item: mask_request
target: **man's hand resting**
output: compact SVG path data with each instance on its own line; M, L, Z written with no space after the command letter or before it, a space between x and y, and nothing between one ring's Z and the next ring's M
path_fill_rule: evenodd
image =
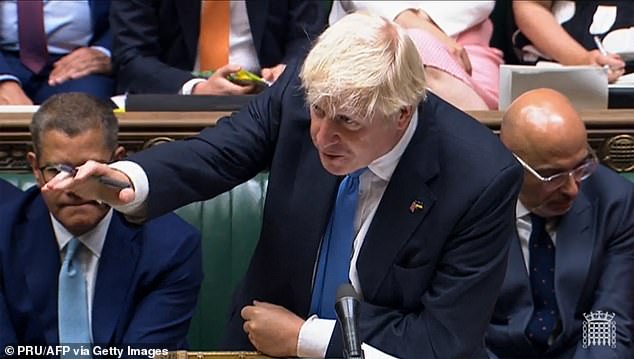
M278 357L293 357L297 356L297 346L300 330L304 322L304 320L285 308L280 306L265 302L254 301L252 305L245 306L241 311L241 315L244 320L243 329L248 335L249 339L256 349L268 355Z

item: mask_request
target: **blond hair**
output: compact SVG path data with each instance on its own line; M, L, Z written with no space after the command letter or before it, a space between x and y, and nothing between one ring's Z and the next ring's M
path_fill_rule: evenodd
M325 31L319 38L305 60L300 76L309 105L318 105L331 117L336 109L356 117L369 120L377 114L389 116L399 112L405 106L416 106L425 96L425 76L420 56L414 43L400 26L382 17L357 13L346 16Z

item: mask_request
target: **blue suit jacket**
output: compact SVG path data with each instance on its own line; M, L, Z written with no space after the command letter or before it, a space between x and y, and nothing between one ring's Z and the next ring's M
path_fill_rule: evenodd
M505 271L509 236L513 234L515 201L521 183L522 169L492 132L472 118L430 93L427 101L420 104L418 128L403 155L383 196L360 252L357 267L364 298L360 307L360 338L385 352L406 358L453 358L484 354L483 338ZM224 341L225 349L253 349L241 327L240 308L256 299L281 305L305 319L309 315L313 272L320 244L341 178L330 174L323 168L309 134L310 118L298 77L299 64L290 64L274 86L254 99L245 109L189 140L161 145L130 157L146 170L152 191L148 200L148 213L151 218L186 203L215 196L267 169L270 173L261 236L243 282L234 297ZM341 331L337 326L330 342L328 357L342 356ZM414 200L422 202L424 208L411 213L409 208Z
M127 222L116 211L112 218L100 258L93 300L92 327L94 343L108 346L143 345L166 348L183 348L202 279L202 258L199 232L172 213L139 226ZM0 346L17 343L22 344L54 345L58 343L57 288L60 259L59 248L53 232L48 210L37 188L33 187L15 206L0 206Z
M200 28L201 0L166 0L157 2L152 0L112 1L111 21L114 40L113 55L119 88L119 92L144 93L177 93L185 82L193 78L191 73L196 61ZM282 63L286 63L295 57L303 57L313 41L327 25L328 10L325 2L298 0L246 0L247 15L256 51L261 67L270 67Z
M21 190L14 186L10 183L4 180L0 179L0 204L6 203L10 199L12 199L19 196L19 195L23 193Z
M108 21L110 5L110 0L89 0L89 4L92 18L93 32L93 36L89 43L89 46L100 46L110 50L112 43L112 37L109 28L109 21ZM0 51L0 74L9 74L16 75L14 70L7 62L2 51Z
M524 332L533 311L533 301L530 289L530 283L518 238L514 236L511 244L507 274L487 335L487 343L490 350L500 357L603 358L634 358L633 346L634 306L634 184L601 165L594 175L582 183L581 190L570 211L561 219L557 230L555 280L556 295L562 323L562 332L546 353L539 353L534 350ZM616 349L601 347L582 348L582 338L583 314L599 310L615 313L617 336Z

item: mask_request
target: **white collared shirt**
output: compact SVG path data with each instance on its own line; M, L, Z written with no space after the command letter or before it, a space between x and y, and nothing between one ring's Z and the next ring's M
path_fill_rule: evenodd
M530 259L529 244L530 235L532 230L532 224L530 216L530 211L518 200L516 204L516 221L517 231L527 272L531 272L529 270ZM556 225L555 221L546 219L546 229L551 238L554 246L556 244Z
M113 211L111 208L104 217L92 230L77 237L83 245L78 247L78 252L74 255L79 259L81 267L85 275L86 283L88 310L88 319L89 325L92 329L92 307L99 261L108 230L113 215ZM72 235L52 214L50 215L55 236L60 250L61 261L63 261L66 251L66 246L71 239L77 236ZM90 334L92 340L92 331Z

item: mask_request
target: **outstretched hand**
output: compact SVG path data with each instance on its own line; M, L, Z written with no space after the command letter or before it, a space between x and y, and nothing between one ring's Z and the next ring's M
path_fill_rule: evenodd
M67 191L71 191L81 197L89 200L93 200L105 203L109 205L123 205L132 202L135 197L135 193L132 187L122 189L116 188L102 183L97 179L101 176L105 176L131 185L130 179L122 172L112 168L105 164L97 162L91 160L76 169L76 173L72 176L65 172L61 172L42 187L42 192Z

